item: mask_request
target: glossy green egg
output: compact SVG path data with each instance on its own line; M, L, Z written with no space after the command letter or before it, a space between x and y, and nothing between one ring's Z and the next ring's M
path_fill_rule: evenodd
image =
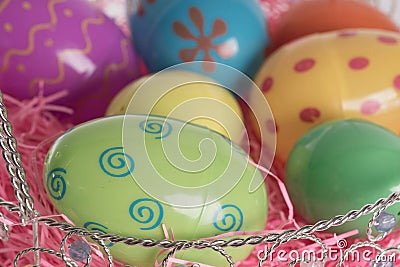
M286 183L289 194L297 212L305 218L308 222L313 223L323 219L330 219L337 215L343 215L352 210L361 208L365 205L375 203L378 199L389 196L392 192L400 190L400 139L392 132L375 124L361 120L350 119L334 121L322 124L311 130L301 138L291 152L286 167ZM343 225L328 230L332 232L341 233L357 229L360 236L365 236L368 222L373 215L369 215ZM395 215L399 226L400 204L395 204L386 210Z
M48 193L57 210L65 215L77 225L94 230L139 238L166 239L162 228L163 224L176 239L195 240L236 231L256 231L263 230L266 224L267 212L267 197L263 178L259 171L248 163L248 156L242 149L235 146L223 136L206 128L176 120L160 117L140 115L129 115L102 118L79 125L67 132L54 143L47 155L44 171L44 182ZM161 248L145 248L138 246L131 247L121 244L109 244L112 254L117 260L136 266L153 266ZM226 262L224 258L212 250L204 250L200 251L191 249L177 253L177 258L218 266L225 266ZM254 247L227 248L235 261L242 260L248 256ZM255 182L261 185L255 190L249 190L250 184Z

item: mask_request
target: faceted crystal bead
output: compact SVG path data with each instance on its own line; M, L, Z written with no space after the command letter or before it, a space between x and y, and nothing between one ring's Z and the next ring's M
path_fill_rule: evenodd
M91 252L91 248L89 244L86 242L82 240L75 240L69 247L69 254L70 256L73 260L81 262L86 261L89 256Z
M374 266L375 262L376 261L371 261L369 265L369 267L391 267L395 267L395 263L391 261L382 261L376 262L378 263Z
M388 232L390 231L395 227L396 223L396 217L392 214L386 212L382 212L376 219L375 223L374 224L376 230L380 232Z

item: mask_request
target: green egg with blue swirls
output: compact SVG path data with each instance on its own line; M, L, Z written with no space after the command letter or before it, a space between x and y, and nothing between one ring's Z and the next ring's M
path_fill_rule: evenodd
M208 238L229 232L258 231L265 229L268 208L266 191L261 173L248 162L249 157L245 152L221 135L207 128L164 117L140 115L122 115L97 119L77 126L67 132L55 141L49 151L44 164L44 185L52 202L60 213L64 214L76 225L101 232L157 240L165 239L163 225L176 240L195 240ZM135 266L146 267L154 266L156 259L159 263L167 252L159 248L146 248L139 246L107 243L114 258L119 261ZM192 249L178 252L174 257L185 260L216 266L229 266L225 258L211 249L201 250ZM235 262L243 260L252 252L253 246L226 249ZM260 185L256 190L249 190L250 184L256 182Z

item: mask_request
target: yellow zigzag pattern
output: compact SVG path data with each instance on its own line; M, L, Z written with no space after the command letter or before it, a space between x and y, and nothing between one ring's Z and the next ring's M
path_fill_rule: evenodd
M121 50L123 58L123 60L121 63L117 64L109 64L106 68L104 72L104 76L105 92L102 93L106 94L107 93L109 86L109 81L110 73L113 71L121 70L127 68L129 63L128 47L129 43L127 39L125 39L125 38L121 40L120 45Z
M34 88L39 82L43 82L49 84L56 84L64 80L65 72L63 61L64 55L71 53L78 53L89 54L92 49L92 43L87 29L89 24L102 24L104 21L104 16L100 12L100 16L97 18L87 18L83 20L81 26L81 30L83 34L86 46L82 49L66 49L61 52L58 56L57 62L59 73L57 77L53 79L36 78L31 81L30 86L30 93L34 95Z
M129 48L130 50L129 41L125 38L123 39L122 39L120 43L120 47L123 58L122 62L120 63L112 63L108 65L105 69L104 74L104 86L102 91L94 95L86 95L80 99L79 98L77 106L78 112L85 105L85 101L88 99L101 99L107 96L109 89L109 85L110 75L112 71L120 70L125 69L129 66Z
M10 2L12 0L5 0L1 3L0 4L0 13L3 11Z
M11 49L6 52L4 58L3 65L0 69L0 72L4 72L7 70L9 63L10 57L14 55L25 56L26 56L32 53L34 49L34 39L36 32L40 31L41 30L49 29L57 23L57 17L54 11L54 6L59 3L67 1L65 0L51 0L48 5L48 8L51 20L48 23L38 24L32 27L29 31L28 43L28 47L25 49ZM3 5L8 2L2 2L2 7Z

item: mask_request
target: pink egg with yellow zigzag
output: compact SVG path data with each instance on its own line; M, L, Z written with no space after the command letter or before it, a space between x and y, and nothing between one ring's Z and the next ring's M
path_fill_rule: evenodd
M31 98L40 94L47 96L52 95L56 98L53 104L71 108L73 113L69 118L76 123L86 121L103 115L111 99L127 84L139 76L138 60L129 38L124 35L118 26L101 11L87 1L77 0L0 0L0 91L20 100Z

